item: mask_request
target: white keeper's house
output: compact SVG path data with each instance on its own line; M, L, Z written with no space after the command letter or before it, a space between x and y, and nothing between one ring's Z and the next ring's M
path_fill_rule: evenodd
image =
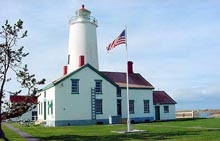
M126 121L127 116L126 95L126 72L118 72L100 71L97 50L97 40L96 29L98 25L97 20L91 16L90 17L91 12L83 7L75 12L75 17L69 21L69 37L68 58L68 62L67 66L64 66L64 71L63 75L39 91L40 96L38 98L38 121L46 121L46 125L51 126L78 125L98 124L119 123ZM129 87L129 106L131 122L147 122L157 120L170 120L175 119L175 106L176 102L164 92L153 91L154 87L144 78L138 73L133 73L133 64L130 60L128 63Z

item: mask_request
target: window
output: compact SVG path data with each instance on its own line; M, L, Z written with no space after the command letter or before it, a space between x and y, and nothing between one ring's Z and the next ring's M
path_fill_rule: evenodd
M129 113L132 114L134 113L134 100L129 100Z
M72 84L71 85L71 93L74 94L79 94L79 79L71 79Z
M102 114L102 99L96 99L95 105L96 113L97 114Z
M48 100L48 116L50 114L49 109L50 111L50 104Z
M149 113L150 112L149 107L149 100L144 100L144 113Z
M95 91L97 94L101 94L102 92L102 80L95 80Z
M117 97L121 97L121 89L119 88L117 88Z
M51 115L53 115L53 101L51 101Z
M70 62L70 55L68 55L68 65Z
M169 106L164 106L164 113L169 113Z
M43 113L43 103L41 101L41 116Z
M32 120L35 121L37 120L37 111L32 111Z
M38 113L40 116L40 103L39 101L38 108L39 113Z

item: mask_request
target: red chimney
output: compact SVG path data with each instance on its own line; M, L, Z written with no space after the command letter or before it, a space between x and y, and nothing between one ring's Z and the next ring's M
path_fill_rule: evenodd
M63 75L66 75L67 73L67 71L68 67L66 66L64 66L63 71Z
M81 10L85 10L85 5L83 4L81 8Z
M132 74L133 72L133 62L132 61L128 61L127 65L128 69L128 74Z
M84 65L84 56L82 55L80 56L79 57L79 67L80 67Z

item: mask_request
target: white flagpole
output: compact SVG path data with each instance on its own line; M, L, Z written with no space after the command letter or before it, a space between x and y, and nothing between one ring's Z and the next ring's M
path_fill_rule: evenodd
M125 26L125 31L126 45L126 67L127 65L126 71L127 69L126 76L127 90L127 132L130 132L131 128L130 119L129 104L129 93L128 80L129 76L128 78L128 56L127 41L127 26Z

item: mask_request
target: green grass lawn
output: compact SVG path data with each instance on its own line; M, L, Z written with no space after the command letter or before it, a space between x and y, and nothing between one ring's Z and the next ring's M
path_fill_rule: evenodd
M157 122L151 124L153 125L168 126L174 126L189 127L189 126L194 127L199 127L214 128L220 128L220 119L216 118L212 118L214 119L187 119L189 120L185 119L180 120L182 119L180 119L175 121L169 122Z
M23 125L15 124L13 123L12 125L19 128L19 129L32 135L33 136L42 140L47 140L70 141L72 140L77 141L81 141L85 140L89 141L93 140L102 141L136 141L140 140L145 141L143 140L154 141L162 140L169 141L177 141L175 140L182 141L220 141L220 119L197 119L195 120L179 121L163 122L147 123L131 125L133 129L140 129L148 131L144 133L133 133L123 134L113 133L110 131L125 130L127 125L101 125L83 126L49 127L41 127L37 126L37 127L33 126L27 127Z
M9 129L3 125L2 127L4 132L5 132L5 134L8 140L13 141L26 141L24 139L14 132ZM0 139L0 141L5 141L2 139Z

